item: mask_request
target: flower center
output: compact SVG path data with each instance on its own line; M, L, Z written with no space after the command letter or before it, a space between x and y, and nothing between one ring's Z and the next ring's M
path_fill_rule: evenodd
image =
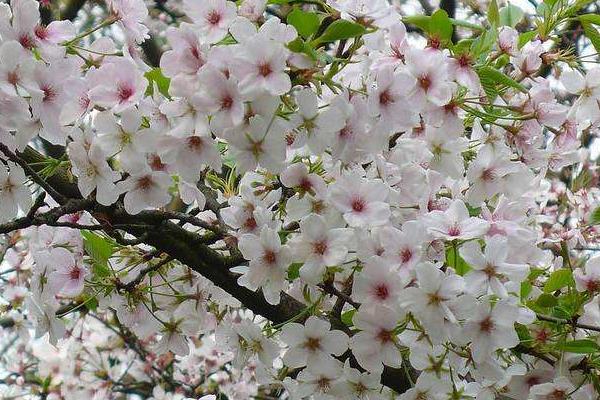
M392 331L384 330L386 329L381 329L378 334L377 337L378 340L383 344L388 343L393 341L393 336Z
M206 18L207 22L212 25L217 25L221 20L221 14L216 10L212 10L207 14Z
M408 248L404 248L400 253L400 255L402 263L406 263L411 260L412 256L412 251Z
M427 75L422 75L418 80L419 86L426 91L430 88L432 83L431 78Z
M117 89L117 95L120 101L120 102L124 102L131 98L134 92L133 87L132 89L130 85L121 84Z
M136 188L142 190L146 190L150 189L153 185L153 182L151 176L147 175L144 176L139 178L138 177Z
M53 101L56 97L57 93L53 87L49 85L44 85L41 89L44 95L43 100L44 102L48 101L49 102Z
M72 280L79 280L81 275L81 270L79 267L75 266L70 270L69 277Z
M259 75L263 76L261 77L266 77L270 75L273 72L271 67L269 63L264 63L260 65L259 65L258 69Z
M326 242L324 241L320 241L313 244L313 249L315 254L322 255L326 252L328 247Z
M47 39L49 35L48 36L48 32L45 26L41 25L37 25L35 29L34 30L35 35L41 40Z
M31 50L34 46L34 41L32 37L28 35L24 34L19 37L19 43L25 48Z
M320 349L320 340L321 339L317 338L309 337L304 344L304 348L305 348L310 351L313 352L319 349Z
M376 297L382 300L386 300L389 296L389 289L387 285L383 284L379 284L375 289L375 293Z
M379 94L379 101L381 105L386 106L393 102L394 100L393 96L390 94L388 90L386 90Z
M449 236L453 236L455 237L460 235L461 234L461 230L457 223L452 226L448 229L448 234Z
M187 139L187 145L190 150L195 151L199 151L202 149L203 145L203 140L198 136L192 136Z
M481 174L481 179L484 181L491 181L495 179L495 173L493 168L487 168L483 170Z
M275 252L274 252L271 250L266 250L263 256L263 259L265 263L269 264L273 264L275 263L277 258Z
M494 324L490 317L487 317L479 323L480 327L480 331L490 333L494 328Z
M232 108L233 104L233 98L229 95L225 95L221 100L221 109L225 110L229 110Z
M358 213L362 212L365 208L365 203L363 199L357 198L352 201L351 206L353 211Z

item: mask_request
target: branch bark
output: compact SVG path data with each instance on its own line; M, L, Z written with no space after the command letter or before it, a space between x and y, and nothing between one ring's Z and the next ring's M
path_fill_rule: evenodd
M277 305L268 304L261 292L254 292L237 284L237 276L231 272L230 268L244 261L240 256L225 256L205 244L201 235L186 230L155 212L142 212L136 215L130 215L120 206L105 207L91 200L82 200L76 186L68 178L67 171L60 170L50 179L46 180L54 190L69 199L64 207L70 204L85 205L85 209L100 220L107 221L107 229L113 223L123 227L124 231L139 238L143 237L146 244L153 246L174 259L178 260L203 276L241 302L244 306L276 324L286 322L304 311L306 305L285 293L281 293L281 302ZM403 393L410 388L410 383L402 369L385 367L381 379L381 383L399 393ZM38 163L46 157L29 147L19 156L28 163ZM334 315L329 316L332 327L351 333L342 321ZM350 355L351 364L358 367L356 360ZM154 229L140 228L139 225L149 225ZM30 169L35 172L35 167L42 168L37 164Z

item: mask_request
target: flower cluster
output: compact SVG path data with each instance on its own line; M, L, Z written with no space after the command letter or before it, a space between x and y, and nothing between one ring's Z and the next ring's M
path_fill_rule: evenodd
M529 16L516 6L495 0L460 7L457 14L419 2L427 16L410 16L411 5L379 0L324 1L208 0L161 1L113 0L81 10L89 19L60 20L60 6L34 0L14 0L0 6L0 233L6 236L0 252L0 326L0 359L11 360L0 371L0 393L9 398L29 395L55 399L93 398L212 399L222 394L231 399L478 399L597 399L600 394L600 261L599 252L600 197L596 137L600 123L600 68L588 67L598 59L600 21L589 1L545 0ZM582 28L571 44L566 40L574 20ZM152 17L164 23L163 33L152 29Z

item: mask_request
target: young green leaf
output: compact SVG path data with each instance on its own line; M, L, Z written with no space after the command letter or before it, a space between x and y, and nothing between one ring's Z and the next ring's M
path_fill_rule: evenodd
M366 30L364 26L344 19L341 19L336 21L329 25L320 37L316 39L317 43L333 42L339 40L348 39L360 36L365 33Z
M550 294L545 293L541 295L540 295L535 302L536 306L547 308L556 306L558 303L558 299Z
M441 40L441 41L450 42L452 37L453 31L453 26L451 21L446 11L440 9L433 13L429 22L429 29L428 31L432 37L435 37Z
M600 351L600 347L595 341L587 339L582 339L578 340L574 340L561 343L557 344L557 349L563 351L571 353L584 354L588 354L595 353Z
M455 247L451 246L446 251L446 264L451 267L455 270L457 274L463 276L472 269L465 260L455 251Z
M149 83L146 91L147 95L153 94L155 84L159 91L159 92L166 97L170 97L169 92L170 83L170 79L164 76L160 68L154 68L145 73L144 77L145 76Z
M312 12L305 12L297 8L288 14L287 19L287 23L295 27L299 35L303 37L303 38L307 38L314 34L318 30L320 23L319 17L316 13Z
M508 5L499 10L500 25L514 27L522 20L524 16L524 12L518 7L509 3Z
M355 309L353 309L342 313L341 318L342 322L346 325L349 326L353 326L353 322L352 319L357 310Z
M520 91L524 93L528 90L521 84L500 71L492 67L488 66L483 66L478 69L478 71L480 78L487 78L502 86L511 87Z
M600 207L597 207L597 208L593 210L590 216L589 223L591 225L599 225L600 223Z
M597 25L600 25L600 15L598 14L584 14L579 16L578 15L578 19L582 22L585 22Z
M493 26L499 26L500 22L499 8L498 7L496 0L492 0L489 5L488 8L488 19L489 23Z
M102 277L109 275L108 261L115 251L115 245L113 241L90 231L80 231L83 238L84 248L89 257L92 259L92 269L95 274Z
M584 30L585 35L590 41L597 52L600 52L600 34L598 31L591 23L582 21L581 24Z
M544 293L551 293L564 287L569 286L574 284L572 273L569 269L560 269L553 272L545 283L544 288Z

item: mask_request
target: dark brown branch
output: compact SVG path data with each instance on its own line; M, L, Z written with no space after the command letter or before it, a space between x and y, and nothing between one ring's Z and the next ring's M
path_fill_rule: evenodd
M142 212L136 215L129 215L120 206L105 207L89 200L71 200L64 207L71 204L85 204L86 210L99 220L104 221L109 232L111 226L120 226L128 233L138 238L145 236L145 243L152 246L171 257L178 260L206 278L238 300L246 307L276 324L285 323L305 310L306 305L285 293L281 293L281 301L276 306L268 303L261 292L255 292L237 284L237 275L231 272L230 268L243 262L239 255L227 257L205 245L203 236L183 229L180 225L170 222L168 213L161 216L160 212ZM385 367L381 383L401 394L410 388L410 384L402 370ZM52 184L55 190L67 197L71 197L73 185L64 175L58 174ZM42 157L32 149L24 153L24 160L28 162L39 162ZM330 315L330 322L335 329L349 330L340 319ZM351 364L357 366L356 360L351 356ZM17 222L14 229L21 229ZM81 198L78 193L74 198Z
M58 192L51 186L25 161L18 155L9 150L8 147L1 143L0 144L0 150L9 160L22 167L29 177L53 198L58 202L62 204L66 202L67 197Z

